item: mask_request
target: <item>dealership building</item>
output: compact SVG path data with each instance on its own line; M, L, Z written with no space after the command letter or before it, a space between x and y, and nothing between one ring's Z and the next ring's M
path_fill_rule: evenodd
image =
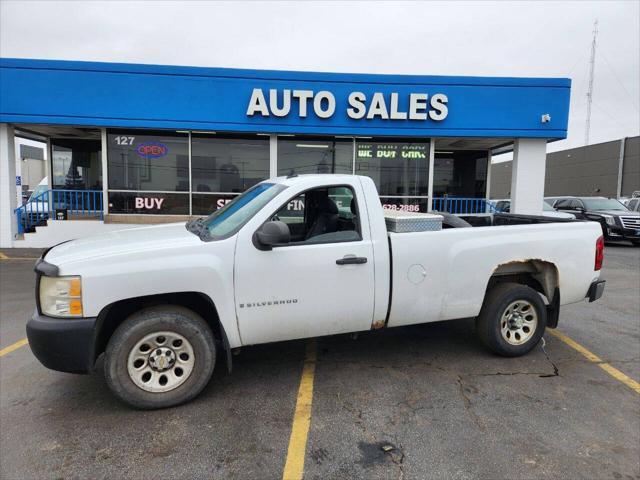
M44 246L61 238L46 234L47 230L72 238L124 226L177 220L207 215L263 179L282 175L320 173L349 173L370 176L378 187L381 203L387 208L415 211L447 210L453 213L475 214L487 211L490 194L491 156L513 150L514 159L509 188L514 212L539 214L544 190L546 143L566 137L571 80L562 78L518 78L382 75L249 70L22 59L0 59L0 246ZM15 138L26 138L46 143L44 173L47 184L25 205L18 205L21 176L16 171Z

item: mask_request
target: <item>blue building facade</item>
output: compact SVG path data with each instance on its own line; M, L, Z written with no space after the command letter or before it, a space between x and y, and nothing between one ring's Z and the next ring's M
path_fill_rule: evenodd
M86 190L103 192L105 215L206 215L264 178L293 173L352 173L370 176L376 182L384 207L414 211L429 211L440 198L486 199L491 155L511 148L517 152L520 140L549 141L566 138L571 80L560 78L510 78L351 74L250 70L21 59L0 59L0 124L8 125L20 135L41 139L49 144L48 182L52 190Z

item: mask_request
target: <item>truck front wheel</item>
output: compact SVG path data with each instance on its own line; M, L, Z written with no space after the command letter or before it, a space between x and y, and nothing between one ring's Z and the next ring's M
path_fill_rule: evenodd
M498 355L513 357L524 355L537 345L545 330L547 323L547 312L546 307L539 293L527 286L515 283L502 283L495 286L487 293L480 313L476 322L477 333L482 342Z
M215 341L210 328L202 318L190 310L179 306L163 305L145 309L133 314L120 325L110 339L105 352L105 375L108 386L117 397L136 408L153 409L174 406L190 400L200 393L209 381L215 365L216 355Z

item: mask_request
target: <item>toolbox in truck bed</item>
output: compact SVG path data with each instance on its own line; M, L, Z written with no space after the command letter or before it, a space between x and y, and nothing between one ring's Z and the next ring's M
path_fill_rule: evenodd
M384 215L387 231L397 233L433 231L438 231L442 229L442 224L443 218L441 215L426 213L399 211L384 209Z

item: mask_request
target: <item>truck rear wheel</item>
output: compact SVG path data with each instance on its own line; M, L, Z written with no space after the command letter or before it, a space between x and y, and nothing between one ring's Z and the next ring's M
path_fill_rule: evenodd
M209 381L215 365L216 355L215 341L210 328L202 318L190 310L178 306L164 305L145 309L133 314L118 327L107 345L105 356L105 375L108 386L117 397L136 408L153 409L174 406L190 400L199 394Z
M482 342L493 351L499 355L512 357L524 355L537 345L545 330L547 323L547 314L546 307L539 293L527 286L515 283L502 283L495 286L487 293L480 313L476 322L477 333Z

